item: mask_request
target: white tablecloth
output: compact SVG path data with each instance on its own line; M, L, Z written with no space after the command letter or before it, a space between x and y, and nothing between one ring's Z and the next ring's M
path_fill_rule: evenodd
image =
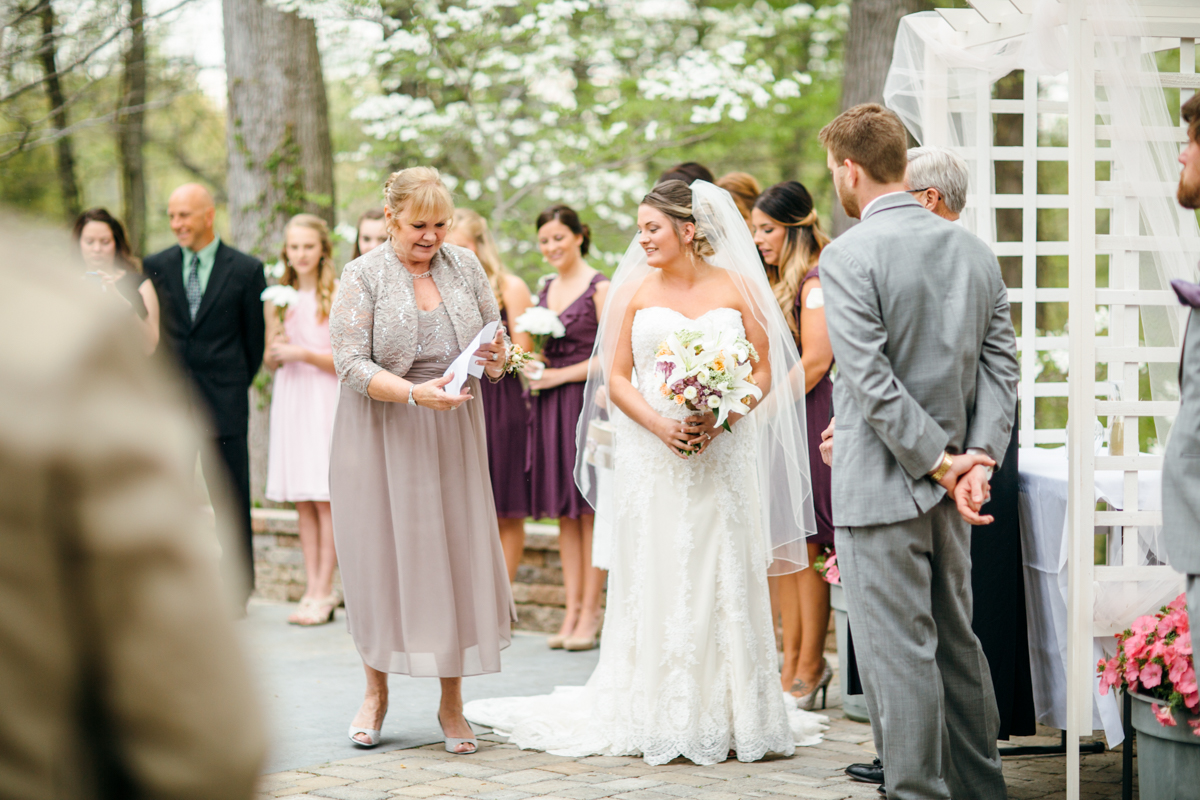
M1068 467L1065 447L1054 450L1027 448L1020 451L1019 509L1026 591L1026 607L1035 709L1038 722L1059 729L1066 729L1067 573L1067 501ZM1138 614L1151 613L1182 591L1183 576L1177 580L1131 583L1095 582L1095 619L1129 625ZM1104 729L1109 747L1114 747L1124 739L1115 693L1100 696L1098 680L1094 684L1093 729ZM1095 473L1095 497L1118 509L1123 507L1124 472L1100 471ZM1144 511L1161 509L1161 472L1145 470L1138 475L1138 508ZM1139 530L1141 563L1158 563L1156 530ZM1100 637L1093 642L1096 661L1114 650L1113 637ZM1108 563L1120 563L1120 531L1110 538Z

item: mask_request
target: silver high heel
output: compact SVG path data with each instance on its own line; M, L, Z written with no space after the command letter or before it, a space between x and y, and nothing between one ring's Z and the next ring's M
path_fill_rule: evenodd
M381 740L381 730L374 730L360 727L350 726L348 735L352 743L357 746L362 748L369 749L378 745ZM354 737L358 734L365 734L368 738L370 742L362 742Z
M821 708L826 709L828 687L831 681L833 673L832 669L827 660L824 663L824 669L821 678L813 689L808 693L797 698L797 705L801 710L811 711L815 708L817 692L821 692Z
M376 746L381 742L382 736L382 731L366 728L358 727L350 725L348 735L352 743L357 746L362 748L369 749ZM364 734L368 737L368 742L364 742L354 738L358 734ZM386 718L387 709L385 707L384 714Z
M475 738L460 739L447 736L440 719L440 710L437 719L445 741L444 746L446 751L452 754L459 755L469 755L478 751L478 744ZM459 751L457 748L463 744L470 744L472 749L465 751Z

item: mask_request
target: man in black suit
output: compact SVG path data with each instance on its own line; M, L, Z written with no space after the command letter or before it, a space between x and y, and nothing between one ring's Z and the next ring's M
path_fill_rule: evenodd
M247 598L254 584L250 510L249 461L247 441L249 410L248 389L263 360L265 325L261 295L266 286L262 262L223 243L213 230L215 210L212 195L201 185L188 184L175 189L168 201L169 222L179 244L144 259L144 271L153 281L161 303L161 335L193 381L202 405L193 411L202 436L214 446L202 448L201 461L210 495L218 495L225 485L232 490L231 502L223 503L213 496L214 510L231 531L239 531L249 572L244 592Z

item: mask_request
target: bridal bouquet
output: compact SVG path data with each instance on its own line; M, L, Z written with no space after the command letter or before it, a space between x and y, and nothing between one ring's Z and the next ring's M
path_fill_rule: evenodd
M1099 660L1097 667L1101 694L1107 694L1109 688L1119 687L1165 701L1165 705L1153 704L1153 711L1160 724L1166 726L1176 726L1175 711L1182 708L1194 715L1200 708L1200 693L1193 663L1186 595L1182 593L1157 614L1138 617L1131 628L1117 635L1117 653L1113 658ZM1194 717L1188 721L1194 734L1200 736L1200 717Z
M272 302L281 324L283 323L287 307L299 300L299 293L295 288L285 285L272 285L263 290L260 296L261 301Z
M548 308L540 306L531 306L514 321L513 327L515 331L529 333L534 342L534 353L540 356L544 351L545 343L551 338L561 338L566 335L566 330L558 314ZM532 369L525 373L529 379L536 380L541 376L542 362L533 360L533 356L527 359Z
M761 400L762 392L756 385L752 373L752 362L758 361L759 357L753 345L744 337L727 328L704 326L699 329L682 329L671 334L659 347L656 354L655 373L663 377L659 392L667 399L692 411L714 413L717 417L717 424L730 431L728 415L734 413L745 414L752 398Z

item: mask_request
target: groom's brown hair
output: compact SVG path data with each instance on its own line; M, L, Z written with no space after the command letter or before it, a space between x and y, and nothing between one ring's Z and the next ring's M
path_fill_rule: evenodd
M862 167L873 180L879 183L903 182L907 167L907 138L904 126L897 115L879 104L868 103L854 106L841 114L823 128L818 135L819 141L832 155L835 162L839 164L848 159Z

